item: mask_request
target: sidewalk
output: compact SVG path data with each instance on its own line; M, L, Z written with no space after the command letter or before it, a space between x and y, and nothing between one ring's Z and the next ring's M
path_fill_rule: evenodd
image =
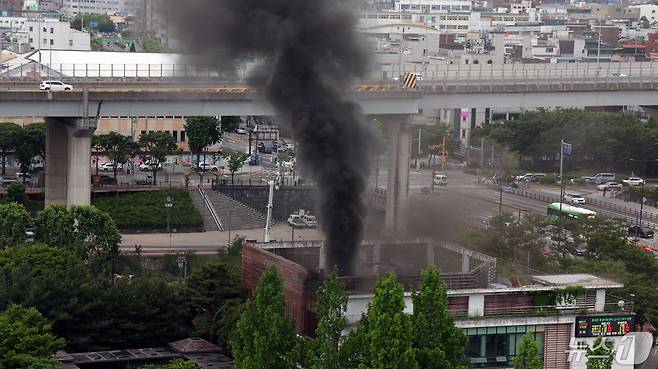
M229 231L215 231L211 232L191 233L171 233L171 246L178 249L185 248L195 249L196 248L215 248L226 245L229 241ZM169 233L159 233L157 234L126 234L122 235L122 248L132 248L136 245L141 245L144 249L151 248L167 248L170 244ZM292 234L292 228L286 224L278 224L272 227L271 240L291 240ZM230 230L230 236L233 240L238 235L250 239L254 239L259 241L263 241L264 233L264 229L249 229L247 230ZM324 238L319 229L295 229L294 234L295 240L320 240Z

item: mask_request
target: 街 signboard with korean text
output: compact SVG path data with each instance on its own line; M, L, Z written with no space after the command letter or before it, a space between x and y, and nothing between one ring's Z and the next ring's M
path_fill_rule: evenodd
M623 336L633 330L635 316L590 316L588 317L577 317L575 327L575 337L588 337L611 336Z

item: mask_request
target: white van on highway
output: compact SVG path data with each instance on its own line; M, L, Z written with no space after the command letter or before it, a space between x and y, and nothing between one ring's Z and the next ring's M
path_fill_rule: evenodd
M607 182L615 181L616 178L614 173L598 173L591 177L590 181L596 184L601 184Z

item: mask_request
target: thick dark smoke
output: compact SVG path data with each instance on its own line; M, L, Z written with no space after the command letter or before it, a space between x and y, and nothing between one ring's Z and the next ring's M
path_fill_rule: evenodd
M340 89L355 78L363 75L367 67L367 54L355 32L355 16L350 3L339 0L191 0L183 2L179 0L167 0L170 23L178 31L175 37L191 52L204 55L222 63L261 58L267 66L266 98L274 105L282 119L288 123L298 144L298 155L302 165L319 183L321 195L319 207L321 224L326 237L328 267L337 266L341 275L351 274L353 253L363 234L363 220L366 212L364 198L369 170L368 155L370 139L369 129L363 124L359 108L345 97Z

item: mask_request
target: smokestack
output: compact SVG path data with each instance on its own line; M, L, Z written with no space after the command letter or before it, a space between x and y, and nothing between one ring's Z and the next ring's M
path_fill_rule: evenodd
M327 267L337 266L341 275L352 275L354 252L362 237L366 210L364 200L369 170L368 153L370 148L371 132L361 119L361 112L356 104L344 97L342 87L365 73L368 63L367 54L355 31L356 18L350 3L344 0L191 0L186 2L167 0L168 13L176 17L169 20L186 52L202 55L215 63L230 65L248 60L263 60L267 69L255 79L264 84L267 99L273 104L283 123L288 124L298 145L299 162L318 182L320 189L319 205L321 226L325 234Z

